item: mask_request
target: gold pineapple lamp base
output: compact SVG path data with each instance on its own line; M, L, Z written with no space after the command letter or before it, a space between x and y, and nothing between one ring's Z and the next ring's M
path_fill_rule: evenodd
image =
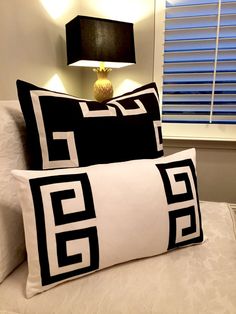
M108 74L111 70L110 68L105 68L104 63L101 62L100 67L92 70L97 73L97 79L95 83L94 84L94 97L98 102L102 102L113 97L113 89L111 81L107 78Z

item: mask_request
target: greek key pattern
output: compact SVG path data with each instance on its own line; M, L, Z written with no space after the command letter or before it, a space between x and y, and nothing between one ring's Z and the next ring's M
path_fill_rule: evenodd
M168 206L169 226L169 239L168 250L181 246L197 242L202 238L201 220L199 206L197 191L197 184L194 164L191 159L187 159L179 161L156 165L161 175L163 182Z
M87 166L88 164L112 162L114 158L118 155L115 151L118 142L117 151L123 151L123 155L114 161L122 161L132 159L136 159L132 155L142 158L159 157L163 155L163 151L160 114L158 105L159 99L156 89L153 86L148 88L112 99L106 103L98 103L94 101L82 100L68 95L42 90L33 90L30 92L42 159L42 169L67 168L72 167ZM136 145L131 149L130 146L130 141ZM88 158L93 155L94 162Z
M35 210L35 215L39 256L39 260L42 282L43 286L93 271L99 268L99 248L95 213L91 189L88 177L86 173L80 174L63 175L39 178L30 180L30 185L32 193Z

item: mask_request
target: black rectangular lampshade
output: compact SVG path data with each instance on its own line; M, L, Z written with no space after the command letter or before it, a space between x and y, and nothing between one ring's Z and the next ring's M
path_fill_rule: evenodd
M66 35L67 57L67 65L90 66L89 61L109 62L109 67L120 67L135 63L135 49L134 42L133 25L132 23L116 21L107 19L98 18L83 16L76 16L75 18L66 24ZM110 62L114 63L114 66L110 65Z

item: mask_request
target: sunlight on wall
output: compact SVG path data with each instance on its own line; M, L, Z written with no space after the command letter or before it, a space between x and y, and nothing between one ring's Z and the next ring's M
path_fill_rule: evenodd
M72 6L72 0L40 0L43 6L50 16L55 20L59 18L67 12Z
M45 84L44 85L43 87L50 90L60 92L65 93L67 92L63 84L63 83L58 74L54 74L49 81Z

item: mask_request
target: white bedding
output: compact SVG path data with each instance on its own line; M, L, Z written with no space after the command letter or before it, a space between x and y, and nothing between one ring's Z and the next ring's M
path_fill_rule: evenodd
M30 299L25 299L25 287L27 275L27 266L26 262L19 266L0 286L0 314L14 313L27 314L81 314L91 314L95 313L104 314L149 314L153 313L168 314L177 314L223 313L232 314L236 313L236 242L232 215L227 204L221 203L202 202L201 207L204 232L206 239L203 244L192 246L177 250L158 256L130 262L112 267L87 276L58 286L48 291L35 296Z

